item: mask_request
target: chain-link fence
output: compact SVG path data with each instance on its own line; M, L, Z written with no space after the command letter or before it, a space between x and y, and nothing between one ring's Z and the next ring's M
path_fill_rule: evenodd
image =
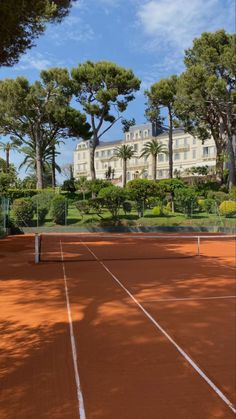
M0 195L0 237L1 237L7 234L7 230L8 224L7 219L8 221L9 207L9 199L5 197L1 197Z

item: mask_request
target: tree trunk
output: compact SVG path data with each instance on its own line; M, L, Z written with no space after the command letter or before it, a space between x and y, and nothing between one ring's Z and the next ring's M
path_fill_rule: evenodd
M218 152L218 150L217 149L216 162L216 179L221 183L219 184L223 184L224 180L224 170L223 172L224 166L223 154L222 150Z
M41 134L39 131L40 131L39 128L36 136L36 145L35 149L36 155L36 175L37 181L36 188L38 189L42 189L43 187L43 176L42 165L41 146Z
M9 173L10 165L10 149L7 145L6 147L6 172Z
M171 107L168 107L169 121L169 138L168 145L169 163L169 176L172 180L173 176L173 119L171 109Z
M156 174L157 170L157 156L153 156L153 165L152 163L153 167L153 180L156 181L157 177L157 172Z
M228 140L227 149L227 151L229 159L229 181L228 179L229 185L229 190L231 190L233 186L236 186L236 177L235 158L234 151L233 147L232 138Z
M51 169L52 171L52 188L55 188L56 186L56 171L55 164L56 166L55 157L55 146L53 146L52 155Z
M124 158L123 163L123 187L125 187L127 182L127 162Z

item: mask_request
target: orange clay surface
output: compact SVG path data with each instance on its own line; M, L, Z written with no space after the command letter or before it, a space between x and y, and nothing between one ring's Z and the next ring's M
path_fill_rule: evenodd
M235 419L235 413L219 396L189 363L132 299L131 294L173 340L183 349L235 408L236 402L236 365L236 328L235 245L234 241L206 240L201 245L201 257L192 257L196 252L196 243L169 241L157 244L153 241L133 239L131 234L123 242L103 239L99 241L81 236L54 235L45 239L44 258L51 261L34 265L34 236L14 236L0 240L0 300L1 324L0 347L0 419L71 419L80 418L72 354L65 290L64 272L66 277L77 355L77 362L84 402L86 419ZM116 282L115 277L127 289L130 295ZM60 241L65 264L59 261L61 256Z

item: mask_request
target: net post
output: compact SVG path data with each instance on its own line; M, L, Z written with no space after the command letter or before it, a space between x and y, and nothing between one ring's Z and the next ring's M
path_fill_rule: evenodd
M197 236L198 247L198 251L197 255L200 256L200 236Z
M40 260L40 237L38 233L36 233L35 236L35 264L39 264Z

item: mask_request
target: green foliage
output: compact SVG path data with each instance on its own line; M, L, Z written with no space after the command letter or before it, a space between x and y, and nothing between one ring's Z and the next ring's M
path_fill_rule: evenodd
M51 209L51 213L54 223L62 225L64 225L66 220L67 212L67 200L61 195L55 195L53 199L52 198Z
M219 208L220 214L224 216L229 217L236 215L236 202L234 201L224 201L220 204Z
M110 186L112 186L111 185L110 181L101 179L93 179L95 180L87 181L87 185L86 187L89 192L96 195L96 197L99 193L101 189L106 188Z
M136 204L138 211L139 216L143 216L145 207L146 207L148 198L155 196L158 196L158 185L155 181L146 179L135 179L128 182L127 186L127 190L130 195L131 199L133 199L136 203Z
M62 190L70 192L72 192L72 193L76 191L75 180L73 179L69 179L64 181L62 186Z
M189 187L190 188L185 188L177 189L175 192L175 202L178 210L190 216L197 207L197 196L196 192L193 188Z
M122 206L123 208L123 212L124 210L125 214L130 213L132 210L132 202L130 201L124 201Z
M185 51L185 59L186 71L179 77L177 89L177 99L175 102L175 112L186 130L195 135L203 142L212 136L216 144L217 154L216 169L218 178L223 182L223 157L227 150L230 156L229 160L230 164L229 183L235 182L235 164L232 151L232 139L236 126L234 103L235 87L235 45L236 35L227 34L223 29L215 32L206 32L194 40L192 48ZM227 136L223 134L227 132Z
M23 226L27 226L32 222L34 214L34 205L31 199L29 198L20 198L15 200L14 200L12 208L13 214L14 217L17 224Z
M209 191L207 195L207 198L213 199L218 205L222 202L228 199L229 195L223 192L219 191Z
M46 22L59 22L67 14L73 0L42 0L38 1L26 0L8 0L0 3L0 36L1 40L0 51L0 65L11 66L18 62L20 55L33 46L34 39L44 32Z
M93 153L91 153L91 175L94 180L95 176L94 157L94 152L99 143L101 137L106 132L120 119L120 115L126 110L128 105L134 98L134 92L138 91L140 87L140 81L131 70L127 70L111 62L105 61L94 62L88 61L71 70L72 78L72 88L77 100L85 112L90 118L92 129L92 136L91 141Z
M181 188L185 188L186 186L184 182L182 180L178 179L164 179L159 181L158 182L158 187L164 191L165 192L171 193L171 192L175 193L175 191Z
M168 216L169 214L169 213L168 209L163 207L162 205L157 205L159 206L155 206L152 210L152 214L156 216Z
M99 216L101 215L103 206L103 199L96 197L95 198L91 198L88 200L89 204L90 207L93 212L94 212Z
M90 202L87 200L83 200L75 202L75 205L82 217L84 216L82 215L89 214L91 206L90 207Z
M236 201L236 187L233 187L230 192L229 195L230 199Z
M210 213L215 213L217 208L217 203L214 199L210 198L206 198L204 201L203 208L205 212Z
M0 172L0 194L7 194L10 187L13 186L16 182L16 176L12 173L6 173Z
M38 221L41 225L45 220L46 216L49 212L51 207L51 203L55 195L55 191L47 191L43 190L42 192L38 193L31 198L31 199L33 203L36 215L38 219Z
M105 205L111 213L113 218L117 218L119 210L121 207L126 198L126 192L123 188L114 186L110 186L100 190L98 197L102 199L103 199Z

